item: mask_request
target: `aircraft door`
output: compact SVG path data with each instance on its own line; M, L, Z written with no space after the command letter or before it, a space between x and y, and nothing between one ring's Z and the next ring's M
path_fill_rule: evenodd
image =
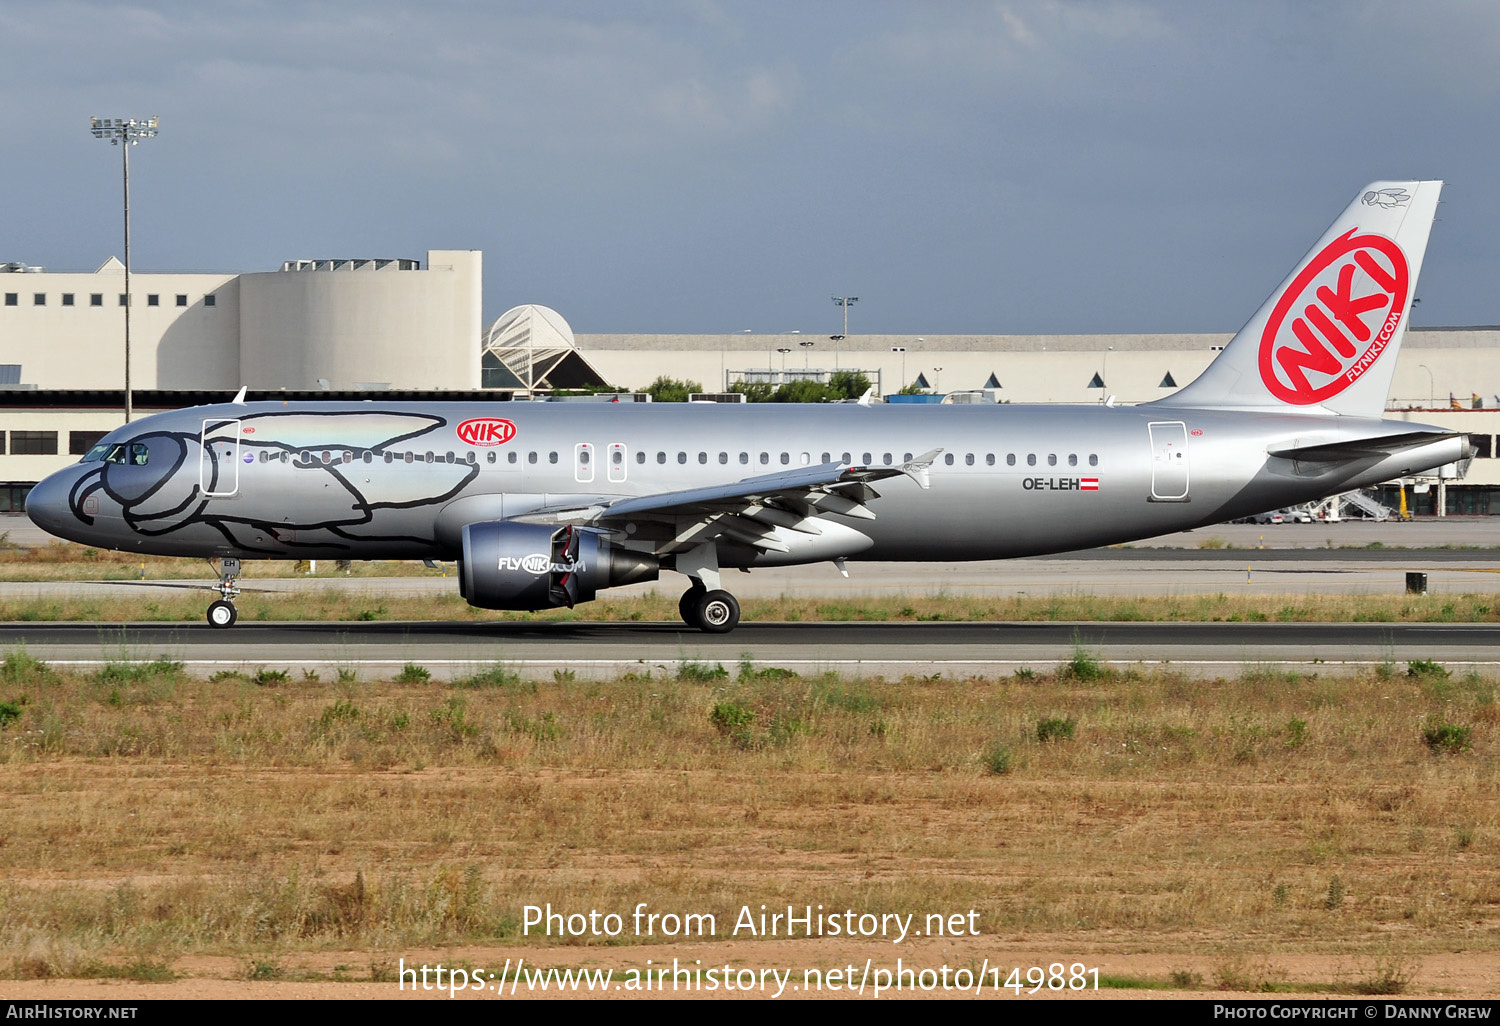
M593 463L594 457L593 446L589 443L578 443L575 447L575 481L582 483L591 483L594 478L594 468Z
M209 497L227 497L237 494L239 481L241 420L212 419L202 421L200 440L201 447L199 485L202 494Z
M1152 470L1151 501L1189 501L1189 470L1187 450L1187 430L1184 422L1153 422L1148 425L1152 455Z
M608 456L607 473L609 482L622 482L626 481L628 456L626 446L621 443L611 443L608 447Z

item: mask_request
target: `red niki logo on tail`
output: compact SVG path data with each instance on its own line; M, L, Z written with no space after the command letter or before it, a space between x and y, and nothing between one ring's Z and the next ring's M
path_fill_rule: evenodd
M1374 234L1358 235L1355 227L1329 244L1299 273L1276 304L1262 336L1259 352L1259 371L1269 392L1289 404L1306 405L1322 402L1342 392L1374 364L1394 336L1407 308L1410 279L1406 256L1393 240Z
M456 431L459 438L466 444L483 447L500 446L512 439L516 433L515 425L511 421L501 418L477 418L464 421L457 426Z

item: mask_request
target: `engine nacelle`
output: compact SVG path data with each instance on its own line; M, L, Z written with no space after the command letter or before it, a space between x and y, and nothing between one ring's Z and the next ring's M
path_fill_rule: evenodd
M498 521L471 523L462 528L463 554L460 567L460 594L473 606L492 609L531 610L569 606L592 600L600 589L658 579L659 563L656 555L627 550L612 544L606 533L591 529Z

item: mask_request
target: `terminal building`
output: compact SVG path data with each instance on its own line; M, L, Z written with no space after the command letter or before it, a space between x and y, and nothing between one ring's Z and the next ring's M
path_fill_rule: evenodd
M574 334L562 315L544 307L521 304L484 324L480 251L431 249L424 259L291 259L276 270L238 273L131 273L131 392L138 415L228 399L244 385L251 397L412 398L511 401L562 389L614 388L638 392L660 375L696 382L707 392L725 392L740 382L826 381L839 370L863 372L882 395L910 386L948 401L1133 404L1165 397L1200 374L1229 340L1230 334L1088 335L816 335L809 333L694 335ZM30 485L79 456L124 418L124 266L112 257L92 272L55 272L18 263L0 264L0 511L20 511ZM1500 331L1499 327L1411 329L1399 353L1388 415L1469 432L1478 453L1468 467L1448 467L1446 477L1417 482L1408 499L1417 513L1500 514L1500 460L1495 459L1500 420Z

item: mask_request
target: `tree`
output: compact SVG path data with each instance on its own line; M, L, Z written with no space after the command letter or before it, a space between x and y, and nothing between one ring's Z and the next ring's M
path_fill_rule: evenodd
M743 393L746 397L746 401L751 403L768 402L772 401L774 391L769 382L759 382L742 381L733 383L728 387L731 392Z
M856 371L841 371L832 373L828 388L839 398L850 399L859 399L872 387L872 383L863 373Z
M690 393L700 393L704 390L702 384L694 381L681 381L664 375L659 377L648 386L641 390L651 396L653 402L687 402Z

